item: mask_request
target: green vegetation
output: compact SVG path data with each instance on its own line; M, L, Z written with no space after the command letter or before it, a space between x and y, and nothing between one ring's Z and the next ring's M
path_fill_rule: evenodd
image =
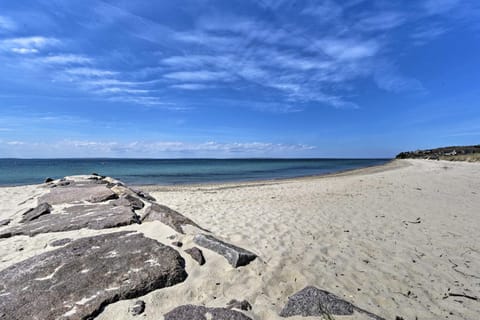
M398 159L421 159L438 160L459 161L476 162L480 161L480 145L476 145L474 146L456 146L437 148L435 149L419 150L407 152L402 152L395 157Z

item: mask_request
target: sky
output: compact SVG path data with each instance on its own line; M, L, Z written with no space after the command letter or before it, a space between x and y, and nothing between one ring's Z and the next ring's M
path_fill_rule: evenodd
M60 0L14 1L0 0L0 157L36 158L87 157L181 158L304 157L355 158L392 157L402 151L453 145L480 144L480 0L414 0L410 1L324 0L309 1L285 0L67 1Z

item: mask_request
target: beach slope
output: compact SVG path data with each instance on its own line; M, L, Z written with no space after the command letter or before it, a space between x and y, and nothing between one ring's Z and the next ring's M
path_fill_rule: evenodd
M223 308L231 299L246 300L254 307L244 313L253 319L278 319L290 296L310 285L330 292L354 305L388 319L400 316L406 319L476 319L480 310L480 273L480 165L475 163L417 160L396 160L386 165L327 176L271 181L171 187L151 186L144 188L161 204L176 210L219 237L255 253L259 257L246 267L234 268L222 257L213 251L203 249L206 263L201 266L182 250L178 250L186 262L187 279L179 284L151 292L141 297L146 306L142 319L159 319L177 306L189 304ZM50 242L63 238L78 238L113 231L80 229L72 231L42 234L32 237L18 236L0 241L0 270L45 251ZM0 220L14 218L29 206L19 205L37 189L31 186L0 188ZM135 230L168 245L172 242L168 237L174 231L156 221L120 227L115 230ZM136 299L119 301L109 305L98 315L96 319L138 319L129 310ZM194 240L187 225L185 235L177 234L175 240L183 242L183 248L194 247ZM354 317L337 317L341 319L368 319L366 315L356 313Z

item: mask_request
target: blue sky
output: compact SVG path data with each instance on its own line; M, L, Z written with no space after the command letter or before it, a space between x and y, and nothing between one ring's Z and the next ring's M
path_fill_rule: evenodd
M391 157L400 151L456 144L479 144L480 138L480 2L476 0L367 1L363 0L325 1L272 0L118 1L0 1L0 157Z

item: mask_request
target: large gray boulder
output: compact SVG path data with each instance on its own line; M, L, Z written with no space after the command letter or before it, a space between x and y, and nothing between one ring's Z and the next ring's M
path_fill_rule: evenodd
M69 182L69 185L60 185L49 190L51 191L38 198L38 203L46 202L52 205L76 202L87 201L94 203L96 203L118 198L118 195L105 185L92 182L90 183L81 183Z
M190 219L175 211L165 206L161 205L155 203L151 205L146 214L143 220L144 222L153 221L159 221L167 225L179 233L184 234L182 226L189 225L196 227L203 230L202 228Z
M23 214L22 220L20 222L24 223L25 222L34 220L43 215L48 214L51 212L52 208L49 204L44 202L40 204L36 207L28 210L24 213Z
M240 312L224 308L210 308L202 306L188 305L184 305L175 308L163 316L165 320L231 320L250 320L252 319Z
M301 316L305 317L312 316L318 317L323 316L340 315L342 316L353 315L355 311L366 315L376 320L384 320L384 319L374 314L357 307L349 302L342 299L329 292L310 286L309 286L289 297L289 298L287 303L280 313L281 317Z
M132 299L157 289L174 285L185 280L187 276L184 267L184 261L177 251L139 233L125 232L114 233L79 239L61 248L32 257L0 271L0 319L32 320L37 319L83 319L92 318L99 314L106 305L122 299Z
M203 234L199 234L194 237L194 242L199 245L203 247L211 250L225 257L230 264L234 267L244 266L248 264L252 261L257 257L254 253L244 249L222 241L210 235Z
M93 204L91 205L78 205L65 208L63 213L43 215L32 221L28 221L22 224L0 231L0 238L6 238L18 235L25 235L32 236L42 233L57 232L75 230L84 228L93 229L102 229L118 227L132 224L139 223L139 216L135 213L131 207L121 206L116 206L112 204Z

